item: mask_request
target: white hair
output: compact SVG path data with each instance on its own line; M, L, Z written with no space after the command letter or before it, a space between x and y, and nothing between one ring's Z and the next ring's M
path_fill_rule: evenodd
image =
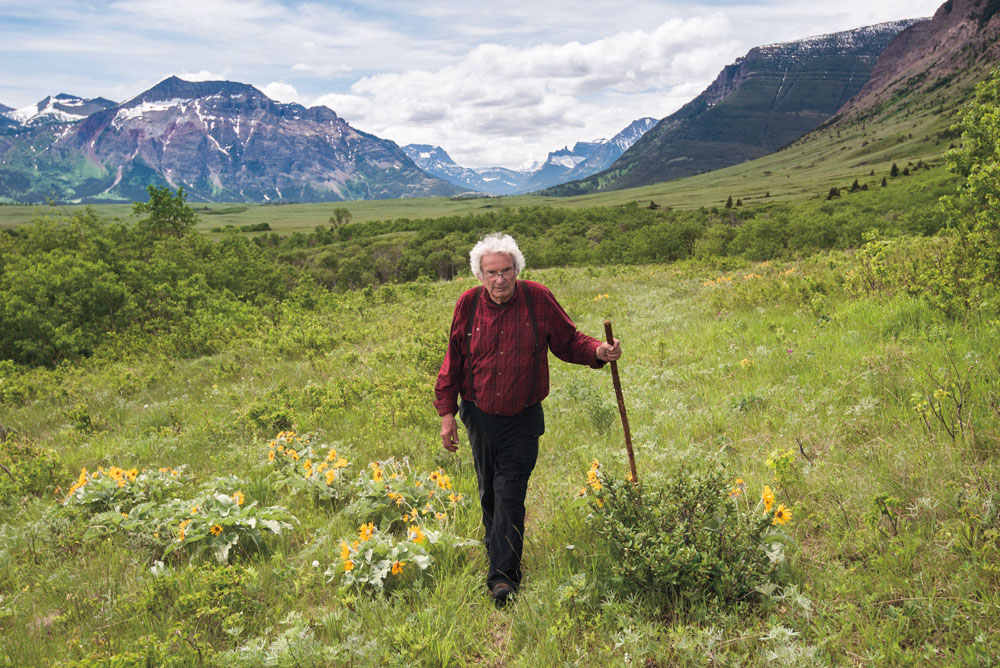
M481 280L483 279L481 263L483 255L500 253L509 255L513 263L515 276L521 273L525 265L525 259L516 242L511 236L501 233L495 233L483 236L470 252L470 266L474 275Z

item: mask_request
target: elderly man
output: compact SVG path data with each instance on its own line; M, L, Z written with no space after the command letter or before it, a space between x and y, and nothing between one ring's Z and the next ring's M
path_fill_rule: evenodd
M524 266L524 258L515 241L509 235L493 234L482 238L470 252L470 268L483 285L467 290L459 297L454 312L447 351L436 380L434 405L442 419L441 435L444 449L455 453L459 444L456 413L460 416L468 434L477 474L487 552L490 564L486 583L497 606L502 608L519 587L527 482L536 462L539 438L545 430L541 402L549 393L548 350L567 362L599 368L621 356L620 341L609 344L580 333L546 286L517 278Z

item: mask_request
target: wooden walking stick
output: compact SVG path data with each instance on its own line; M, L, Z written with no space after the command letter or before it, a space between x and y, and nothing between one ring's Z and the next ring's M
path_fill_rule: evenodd
M631 476L631 482L637 483L637 475L633 450L631 440L630 430L616 361L610 361L612 376L618 404L623 426ZM610 320L605 320L604 324L607 342L613 345L614 341L612 330L612 325Z

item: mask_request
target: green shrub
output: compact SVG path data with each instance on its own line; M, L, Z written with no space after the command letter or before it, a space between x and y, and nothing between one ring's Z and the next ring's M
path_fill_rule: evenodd
M6 504L15 501L28 494L40 495L51 487L56 476L62 469L61 463L56 453L49 449L44 449L31 443L11 438L0 439L0 463L6 470L0 469L0 503Z
M789 512L783 505L772 510L773 496L752 508L742 502L746 495L742 480L732 490L720 468L696 469L683 465L661 477L650 478L637 484L601 475L596 459L587 479L593 494L593 512L588 519L611 556L611 575L630 591L649 594L664 608L685 600L709 599L725 603L753 600L759 595L757 588L778 580L782 549L769 546L786 538L775 527Z

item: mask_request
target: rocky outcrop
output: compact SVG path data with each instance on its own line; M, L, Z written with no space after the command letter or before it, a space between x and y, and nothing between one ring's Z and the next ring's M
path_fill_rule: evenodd
M841 110L840 115L847 116L875 107L890 99L902 88L915 85L926 86L960 71L979 66L992 67L1000 60L1000 3L995 0L948 0L936 12L930 21L915 24L903 31L885 48L872 72L868 83Z

